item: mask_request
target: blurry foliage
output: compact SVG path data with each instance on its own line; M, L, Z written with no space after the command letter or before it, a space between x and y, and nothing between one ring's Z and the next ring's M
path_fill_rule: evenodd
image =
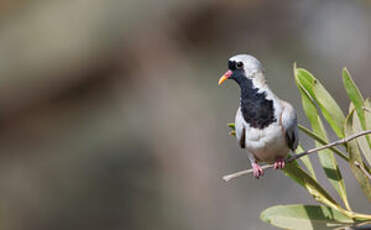
M300 158L307 170L303 169L296 160L285 167L284 173L307 190L321 205L307 205L301 204L272 206L261 213L262 220L275 226L285 229L342 229L352 226L360 226L371 222L371 215L358 213L352 210L349 203L344 181L334 154L338 155L344 160L348 162L354 176L368 200L371 202L370 170L371 148L370 135L365 135L351 141L343 143L347 153L343 153L338 147L331 147L318 152L319 160L329 181L341 198L343 206L333 198L319 182L316 177L309 157L305 156ZM321 118L321 114L337 136L341 139L369 129L371 125L370 98L364 99L347 69L343 68L343 80L345 89L351 101L348 114L344 115L338 104L322 84L308 71L295 65L294 70L295 81L301 95L303 109L313 129L309 129L300 125L300 129L315 141L317 147L329 144L328 133ZM227 125L232 129L229 134L235 136L234 122ZM296 151L297 154L304 152L300 144Z

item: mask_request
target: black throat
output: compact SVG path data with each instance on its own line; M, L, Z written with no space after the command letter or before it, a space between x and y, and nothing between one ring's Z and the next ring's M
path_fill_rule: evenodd
M258 89L253 87L252 80L245 77L241 77L238 82L240 86L241 90L241 100L240 98L241 106L241 111L244 119L252 128L262 129L268 126L272 123L276 121L276 119L274 116L274 110L273 101L266 98L266 92L258 93Z

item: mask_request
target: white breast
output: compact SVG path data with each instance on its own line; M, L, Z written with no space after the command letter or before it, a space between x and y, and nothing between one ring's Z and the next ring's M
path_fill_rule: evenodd
M274 104L275 113L276 121L268 126L262 129L253 128L247 123L243 120L243 125L246 131L245 141L246 149L255 156L257 160L267 162L271 162L275 161L277 157L284 157L288 154L290 150L287 145L280 121L282 110L282 106L279 99L275 95L269 91L267 94L267 99L273 100Z
M248 126L246 129L246 140L245 138L246 149L255 156L261 161L267 162L271 162L275 160L278 156L285 157L289 151L285 138L283 134L281 126L277 123L272 123L271 125L262 130L254 128Z

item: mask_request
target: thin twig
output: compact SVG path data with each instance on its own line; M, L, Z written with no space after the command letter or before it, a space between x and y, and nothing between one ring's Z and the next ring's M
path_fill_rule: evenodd
M371 130L367 130L352 135L339 140L333 142L326 145L314 148L311 149L298 154L296 154L285 160L286 164L294 161L306 155L335 146L343 144L361 136L368 135L366 134L371 134ZM249 170L245 170L234 173L223 177L223 180L227 182L233 179L253 172L253 169L247 169ZM273 166L273 164L267 164L262 166L262 169L266 169L274 167Z
M368 172L363 166L363 164L362 166L359 162L355 161L354 164L367 176L369 180L371 180L371 176Z
M364 106L362 107L365 111L370 112L371 112L371 109L367 107Z

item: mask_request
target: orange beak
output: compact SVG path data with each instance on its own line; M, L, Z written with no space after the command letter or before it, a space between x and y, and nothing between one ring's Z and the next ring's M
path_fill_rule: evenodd
M230 70L229 70L219 79L218 84L219 85L220 85L232 75L234 73Z

